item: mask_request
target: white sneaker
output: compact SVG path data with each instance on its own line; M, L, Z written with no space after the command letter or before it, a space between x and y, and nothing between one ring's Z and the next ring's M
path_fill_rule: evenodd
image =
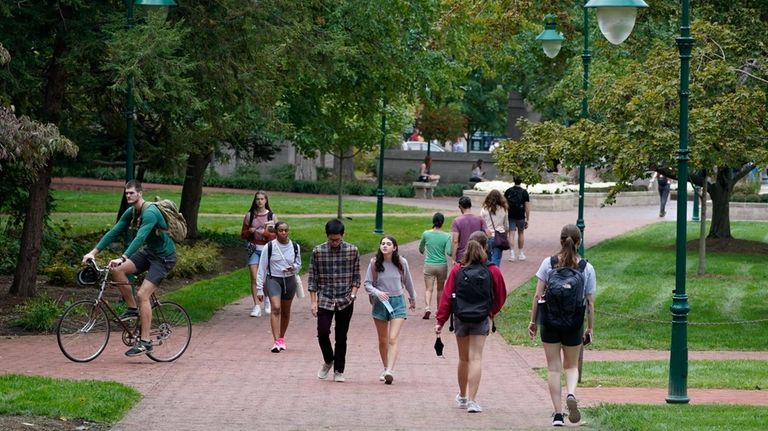
M270 301L268 297L265 297L264 302L264 311L265 315L267 315L271 314L271 306Z
M467 397L461 397L458 393L455 398L456 405L458 408L465 409L467 408L468 401Z
M335 371L334 374L334 382L345 382L345 378L343 373Z
M522 250L520 250L518 256L518 260L521 261L525 261L526 259L526 257Z
M511 262L516 260L514 251L511 251L508 260L509 261Z
M321 367L316 376L320 379L326 379L333 365L333 361L329 363L324 363Z
M262 313L261 306L257 304L257 305L254 306L250 314L251 317L261 317Z
M481 406L475 401L470 399L467 403L467 412L470 413L478 413L483 411Z
M385 380L385 374L387 373L387 369L384 369L380 375L379 377L379 381L384 382Z

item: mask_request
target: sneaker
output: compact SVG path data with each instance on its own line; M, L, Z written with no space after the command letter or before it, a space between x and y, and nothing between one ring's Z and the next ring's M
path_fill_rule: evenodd
M257 305L254 306L250 314L251 317L261 317L262 313L261 306L257 304Z
M116 318L118 319L116 320L122 321L126 321L136 319L139 317L139 313L137 308L128 308Z
M516 260L515 253L513 252L511 252L509 257L508 260L509 261L511 262Z
M427 309L424 314L422 318L422 319L427 320L429 319L431 315L431 311Z
M268 298L269 297L265 297L264 302L264 313L267 315L271 314L271 304Z
M279 338L276 342L276 343L278 346L280 351L286 350L286 346L285 339L283 338Z
M563 415L560 413L556 413L553 415L552 426L556 427L560 427L564 426L564 424Z
M329 362L331 363L326 363L322 365L320 370L318 371L317 376L320 379L326 379L328 376L329 372L333 365L333 362Z
M522 250L520 250L518 256L518 260L521 261L525 261L526 259L526 257Z
M150 341L139 340L132 348L125 352L125 355L130 357L137 356L148 353L151 353L153 350L152 342Z
M467 398L465 397L460 396L460 394L456 394L455 401L458 408L466 409L468 404L467 402L468 402Z
M578 408L578 402L573 394L569 394L566 399L566 403L568 410L568 418L571 423L578 423L581 417L580 412Z
M467 403L467 412L470 413L475 413L482 412L482 408L477 402L473 400L469 400Z
M345 378L343 372L334 371L334 382L345 382Z
M384 382L385 380L385 374L387 373L387 369L385 368L382 372L379 377L379 381Z
M390 385L391 385L394 379L393 374L391 370L386 370L384 376L384 378L385 384Z
M275 341L272 348L271 347L271 352L274 353L279 353L280 351L280 346L278 341Z

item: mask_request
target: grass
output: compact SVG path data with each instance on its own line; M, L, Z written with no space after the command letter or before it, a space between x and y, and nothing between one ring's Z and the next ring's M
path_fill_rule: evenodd
M583 421L588 422L580 427L584 429L634 431L728 431L732 430L749 431L765 430L765 425L768 420L768 409L761 406L717 405L644 405L625 404L621 405L609 404L583 409L585 413Z
M687 383L689 388L706 389L725 389L762 390L768 388L768 361L750 360L689 360L688 365L688 378ZM596 361L584 361L582 379L578 387L637 387L652 388L667 387L669 375L669 361L628 361L624 362ZM547 371L543 369L536 369L539 376L546 380Z
M658 223L600 243L587 251L587 257L596 269L598 288L596 297L595 349L668 349L670 342L670 306L675 283L675 223ZM764 336L768 322L763 321L768 313L768 304L765 300L765 281L768 277L768 267L765 255L709 252L707 256L707 275L697 276L697 252L689 252L687 257L686 288L690 307L688 333L688 349L693 350L768 350L768 337ZM531 299L536 286L534 278L509 295L505 308L496 323L501 334L512 344L533 344L524 331L530 316ZM735 237L768 242L768 222L734 222L731 229ZM691 222L688 227L688 240L697 238L699 225Z
M142 397L139 392L125 385L115 382L87 380L70 380L8 374L0 376L0 414L35 415L63 418L81 419L102 423L113 423L121 419Z
M120 203L120 193L113 191L96 191L52 190L55 201L55 212L74 213L116 213ZM311 197L276 194L269 194L270 206L278 216L302 214L336 214L338 202L335 197ZM249 209L253 196L245 193L217 192L208 192L202 194L199 213L204 214L238 214L241 218ZM342 206L342 214L374 214L376 209L376 202L366 202L350 199L343 199ZM174 200L178 205L180 201L181 191L163 190L145 190L145 198L151 202L157 196ZM384 213L410 213L425 212L424 208L384 203Z

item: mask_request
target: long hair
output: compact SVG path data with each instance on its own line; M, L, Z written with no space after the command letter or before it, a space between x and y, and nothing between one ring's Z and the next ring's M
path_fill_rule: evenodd
M469 240L466 247L464 255L461 262L462 266L468 266L468 265L485 263L487 260L487 254L484 248L478 241L474 240Z
M478 167L482 168L483 161L482 159L478 159L477 161L473 163L472 168L473 169L477 168Z
M257 199L258 195L262 195L265 199L265 208L269 213L271 210L267 194L263 191L259 190L260 191L255 192L249 211L251 215L251 219L256 215L257 205Z
M494 189L487 195L482 206L487 209L491 215L495 215L496 211L499 207L503 208L506 212L507 208L507 204L505 200L499 191Z
M428 167L430 167L432 162L432 160L431 156L425 156L424 161L423 163Z
M577 248L581 240L581 235L577 226L573 224L568 224L562 228L560 236L561 249L558 253L558 260L557 267L578 267L578 253Z
M388 239L393 243L394 250L392 256L392 262L398 269L402 273L404 269L401 263L398 248L397 242L394 237L390 236L384 236L381 240ZM384 272L384 256L379 246L379 248L376 255L375 262L375 268L377 272Z

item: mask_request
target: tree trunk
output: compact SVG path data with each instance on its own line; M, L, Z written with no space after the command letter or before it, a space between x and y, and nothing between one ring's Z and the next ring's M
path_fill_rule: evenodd
M701 276L706 273L706 240L705 236L707 211L707 181L705 180L698 196L694 195L694 199L700 198L700 227L699 250L699 254L698 275Z
M335 155L334 159L335 167L340 176L345 180L354 180L354 159L353 150L350 148L346 149L342 156Z
M337 198L337 218L340 219L342 218L342 199L343 179L342 172L343 162L344 158L337 158L334 160L338 160L338 175Z
M311 159L306 157L300 153L296 151L295 158L295 166L296 164L295 179L297 180L316 181L317 179L316 159L312 158Z
M50 159L43 168L37 171L36 178L30 189L29 199L24 222L20 243L19 255L13 281L9 291L10 294L25 297L32 297L36 295L37 273L42 245L42 234L49 188L51 182L52 164Z
M708 185L709 193L712 200L712 221L707 238L732 238L730 227L729 203L734 184L732 175L727 174L728 169L719 169L716 181Z
M190 154L188 158L184 182L182 188L181 200L179 210L184 216L186 220L188 229L187 239L192 239L199 238L197 224L198 216L202 193L204 175L208 166L212 162L213 153L211 150L204 154Z
M52 159L49 157L45 164L33 175L34 179L31 185L21 238L19 255L13 281L9 290L10 294L26 297L31 297L36 294L37 274L42 246L42 239L52 172ZM60 120L67 76L65 68L60 60L68 49L65 40L66 27L60 26L57 30L53 45L52 56L47 68L45 96L42 107L41 114L43 120L58 125ZM61 6L60 12L63 19L71 17L72 13L71 7Z

